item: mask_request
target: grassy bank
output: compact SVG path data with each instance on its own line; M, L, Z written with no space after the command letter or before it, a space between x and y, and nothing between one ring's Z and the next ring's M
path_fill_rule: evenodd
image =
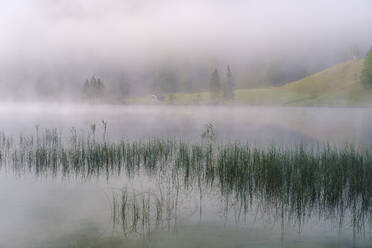
M372 106L372 89L364 89L360 82L360 74L363 64L363 59L358 59L345 62L331 67L323 71L316 73L297 81L286 84L280 87L263 88L253 89L239 89L235 90L235 99L232 101L227 101L220 97L217 101L218 104L233 104L275 106L352 106ZM166 94L163 101L153 102L151 96L139 98L132 98L125 101L128 104L173 104L177 105L204 104L212 104L216 103L208 92L202 92L198 93L182 93Z

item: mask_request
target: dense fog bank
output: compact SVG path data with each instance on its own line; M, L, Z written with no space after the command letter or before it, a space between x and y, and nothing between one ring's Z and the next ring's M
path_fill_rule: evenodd
M21 99L26 98L67 99L80 97L82 87L86 79L96 76L104 81L109 95L119 92L121 84L130 85L130 94L135 96L155 93L159 82L166 85L167 91L174 92L200 91L207 87L209 77L214 68L218 68L222 74L227 65L231 65L238 88L278 85L295 80L339 62L347 60L352 56L363 56L372 42L372 34L369 27L372 22L372 4L369 0L346 1L308 1L299 3L293 0L271 1L180 1L155 1L151 0L131 1L54 1L38 0L32 1L16 0L3 4L0 14L0 34L2 38L0 42L0 94L1 98Z

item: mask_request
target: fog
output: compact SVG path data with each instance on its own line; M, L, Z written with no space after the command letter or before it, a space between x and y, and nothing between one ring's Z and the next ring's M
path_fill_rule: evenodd
M187 1L153 0L125 1L71 0L63 1L33 0L16 0L3 3L0 12L0 67L0 95L4 98L18 99L26 96L73 97L80 90L85 80L95 74L103 79L108 86L124 79L131 85L133 95L151 94L155 73L168 69L181 77L190 77L196 90L205 88L213 67L224 68L229 64L233 69L238 87L255 87L271 85L278 85L297 79L341 61L349 60L348 53L351 46L357 47L360 57L364 55L367 49L372 43L372 34L369 27L372 22L372 2L368 0L344 1L329 0L303 1L286 0L278 1L227 1L223 0ZM268 77L267 70L271 73Z
M313 145L328 143L343 146L349 144L368 147L372 144L372 110L368 108L340 108L256 107L236 106L232 108L228 106L124 106L77 104L45 104L1 104L0 109L0 132L4 132L8 136L16 138L20 135L31 136L36 134L35 126L39 127L41 134L46 129L57 129L62 135L67 137L71 136L71 128L75 128L79 134L86 135L90 130L92 124L96 124L98 137L102 137L102 120L107 122L109 139L114 142L122 139L131 140L146 140L153 137L172 138L193 142L200 142L202 133L209 122L214 125L217 142L225 143L237 141L261 146L280 145L296 145L300 144Z
M356 209L362 208L361 215L371 210L368 175L372 175L370 148L372 144L372 108L363 108L363 102L353 101L359 95L341 95L345 108L319 101L321 107L310 107L313 94L303 98L302 93L285 92L277 98L291 106L259 106L236 105L245 102L234 99L234 89L277 87L342 62L363 57L372 44L372 0L234 0L14 0L2 2L0 11L0 247L117 247L124 244L129 247L234 247L278 247L339 246L370 247L371 218L356 221ZM233 81L230 98L224 94L223 99L206 94L213 70L218 69L223 80L227 78L231 67ZM207 96L216 101L202 102L198 97L192 106L175 106L170 96L184 92ZM346 84L358 82L358 73L352 71L345 76L342 71L340 77L345 77ZM258 191L248 208L248 189ZM352 202L349 189L361 189ZM257 175L257 187L247 183ZM310 196L319 198L319 202L306 201ZM363 60L354 60L352 66L360 66ZM269 89L262 96L275 97ZM244 178L247 167L254 173ZM154 104L141 105L142 98ZM333 192L327 206L326 195ZM337 167L337 161L343 161L343 167ZM78 243L82 238L90 244ZM121 241L114 246L115 237ZM290 214L299 216L291 220ZM201 135L210 131L211 136Z

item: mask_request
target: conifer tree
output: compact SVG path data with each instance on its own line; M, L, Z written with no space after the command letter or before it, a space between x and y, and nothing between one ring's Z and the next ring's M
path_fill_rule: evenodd
M234 87L233 76L229 65L227 66L226 77L226 81L225 81L223 89L224 93L224 98L228 100L233 100L234 98Z
M211 76L209 83L209 89L213 99L214 100L216 101L219 95L221 90L221 86L219 74L217 69L214 69L214 70Z
M365 88L369 88L372 87L372 46L365 57L364 66L361 73L361 81L363 85Z

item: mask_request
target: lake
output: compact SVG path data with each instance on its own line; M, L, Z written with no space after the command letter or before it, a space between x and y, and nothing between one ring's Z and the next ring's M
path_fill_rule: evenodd
M73 173L69 176L53 175L48 176L25 172L19 173L8 166L0 170L0 247L206 247L307 247L369 247L372 241L368 222L365 232L356 232L347 221L340 224L337 211L324 217L316 213L317 209L302 218L280 218L280 208L266 204L277 199L254 200L246 211L242 211L241 199L232 193L221 193L221 178L218 186L209 186L209 181L203 178L199 181L196 173L193 182L187 183L183 180L184 171L164 170L144 171L140 169L132 174L111 175L108 179L104 172L94 177L80 177ZM82 136L88 136L94 123L98 142L118 142L123 139L129 142L154 138L180 140L193 144L202 143L201 135L205 130L207 124L211 123L216 136L216 145L236 142L261 147L276 145L290 147L302 144L313 146L326 143L341 147L348 144L368 149L372 143L372 109L364 108L298 108L219 106L125 106L57 104L23 104L5 103L0 105L0 131L16 140L20 135L33 137L47 129L56 129L59 135L69 137L75 132ZM104 137L103 119L107 124L107 131ZM261 195L267 196L268 192L260 192Z
M67 134L72 126L82 131L89 129L94 122L99 130L102 120L107 120L110 139L123 138L133 139L153 137L180 137L192 140L198 140L207 123L213 123L218 140L231 141L239 140L245 142L264 144L291 144L313 142L326 142L343 144L370 145L372 141L372 108L321 108L257 107L223 106L212 107L204 106L136 106L102 105L42 104L15 104L9 103L0 105L0 130L10 134L34 134L36 124L43 128L56 128Z

